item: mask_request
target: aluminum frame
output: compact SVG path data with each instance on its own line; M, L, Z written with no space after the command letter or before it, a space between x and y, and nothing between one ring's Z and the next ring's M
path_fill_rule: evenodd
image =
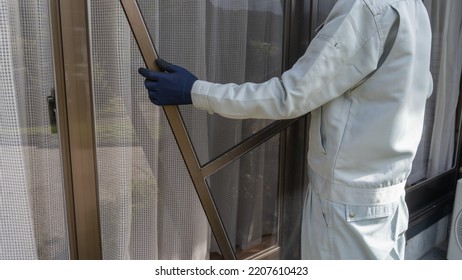
M54 59L53 59L55 75L55 89L58 94L56 101L57 101L57 123L60 142L60 148L62 160L63 176L63 183L64 187L66 212L67 228L69 244L70 258L73 259L78 259L77 248L77 243L75 218L74 199L72 187L72 175L69 133L68 129L67 108L65 92L65 80L62 47L61 28L60 23L61 21L59 9L59 1L53 0L50 3L50 13L51 21L53 52Z
M66 210L71 259L102 259L101 237L100 228L95 137L91 80L88 29L87 4L86 0L67 1L63 0L51 0L50 6L55 73L57 106L58 112L58 123L63 164L63 173L65 193Z

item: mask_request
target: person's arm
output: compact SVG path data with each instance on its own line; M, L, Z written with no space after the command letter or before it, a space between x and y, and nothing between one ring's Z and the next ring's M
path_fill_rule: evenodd
M232 84L218 84L201 81L194 83L192 90L192 99L194 106L203 110L216 113L231 118L248 118L281 119L297 117L317 108L341 95L358 83L377 67L380 48L380 42L375 26L370 26L374 21L373 17L366 7L356 7L362 4L354 4L350 7L336 6L329 17L328 22L310 44L306 52L296 63L292 68L284 73L281 78L274 78L261 84L245 83L240 85ZM360 3L363 1L343 1L351 3L352 2ZM344 9L349 9L346 13ZM369 26L364 26L365 22Z
M220 84L197 80L192 84L191 99L195 107L230 118L288 119L303 115L343 94L376 69L382 46L373 15L363 1L339 1L330 14L325 25L310 44L306 52L296 63L292 68L284 73L281 78L273 78L264 83Z

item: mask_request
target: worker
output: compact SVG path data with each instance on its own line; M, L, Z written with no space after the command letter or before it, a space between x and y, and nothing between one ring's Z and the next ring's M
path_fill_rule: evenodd
M192 104L197 108L229 118L284 119L294 118L311 112L308 159L309 167L309 190L305 198L301 234L301 258L306 259L403 259L409 214L405 200L405 185L421 138L426 100L431 94L433 85L430 71L431 29L427 12L421 0L338 0L303 56L286 73L262 83L220 84L200 80L186 69L161 60L155 60L161 72L140 68L139 73L146 78L145 83L150 100L156 105L171 105Z

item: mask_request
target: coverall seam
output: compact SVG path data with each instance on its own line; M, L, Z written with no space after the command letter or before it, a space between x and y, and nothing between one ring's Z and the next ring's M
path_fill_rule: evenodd
M376 32L377 32L380 43L380 49L379 47L378 52L377 54L379 58L382 53L383 53L385 42L382 26L378 17L381 15L374 15L374 20L376 27Z
M330 46L330 47L337 48L336 44L339 43L336 38L336 36L339 31L338 28L334 33L330 34L324 34L321 32L314 38L325 41L327 44L318 53L324 53L325 49ZM360 42L359 46L352 57L345 61L344 65L348 65L353 59L364 47L374 36L371 34L367 34L367 37L365 37L360 34L356 34ZM295 88L299 87L300 84L304 81L311 71L307 71L300 80L298 80L294 87ZM340 25L343 25L345 21L350 20L352 15L348 14ZM319 56L315 59L319 60L322 56ZM343 44L340 42L340 46ZM312 64L315 65L315 63Z
M380 4L382 5L377 5L371 4L371 0L364 0L368 5L371 9L375 11L375 13L379 14L383 11L382 10L386 9L390 6L399 2L420 1L422 0L388 0L384 1L385 3ZM375 8L372 8L373 7Z
M347 99L349 104L348 105L348 111L347 118L343 127L342 136L340 139L339 144L334 157L333 163L332 174L332 178L333 182L336 182L336 175L335 177L338 158L343 145L348 125L350 122L351 111L352 105L352 94L350 89L346 94Z
M367 79L365 80L360 82L360 84L352 88L353 90L354 88L355 92L365 86L366 82L366 80L372 79L378 74L376 73L381 71L379 66L382 66L387 60L388 62L388 57L386 57L384 61L376 68L369 77L366 76ZM401 16L399 12L396 8L391 5L390 6L397 14L398 26L398 30L393 44L388 55L390 55L395 48L395 44L398 40L401 34ZM379 58L378 63L380 62L380 58L383 54L384 48L386 41L385 39L383 42L383 48L382 45L382 39L379 38L382 50L378 55ZM395 2L399 2L401 1L397 1ZM378 33L380 33L379 30ZM400 0L403 1L405 0Z

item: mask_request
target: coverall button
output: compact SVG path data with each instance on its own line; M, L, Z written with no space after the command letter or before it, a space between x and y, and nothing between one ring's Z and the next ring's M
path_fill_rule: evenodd
M355 217L355 213L354 212L350 212L348 216L350 217L348 218L354 218Z

